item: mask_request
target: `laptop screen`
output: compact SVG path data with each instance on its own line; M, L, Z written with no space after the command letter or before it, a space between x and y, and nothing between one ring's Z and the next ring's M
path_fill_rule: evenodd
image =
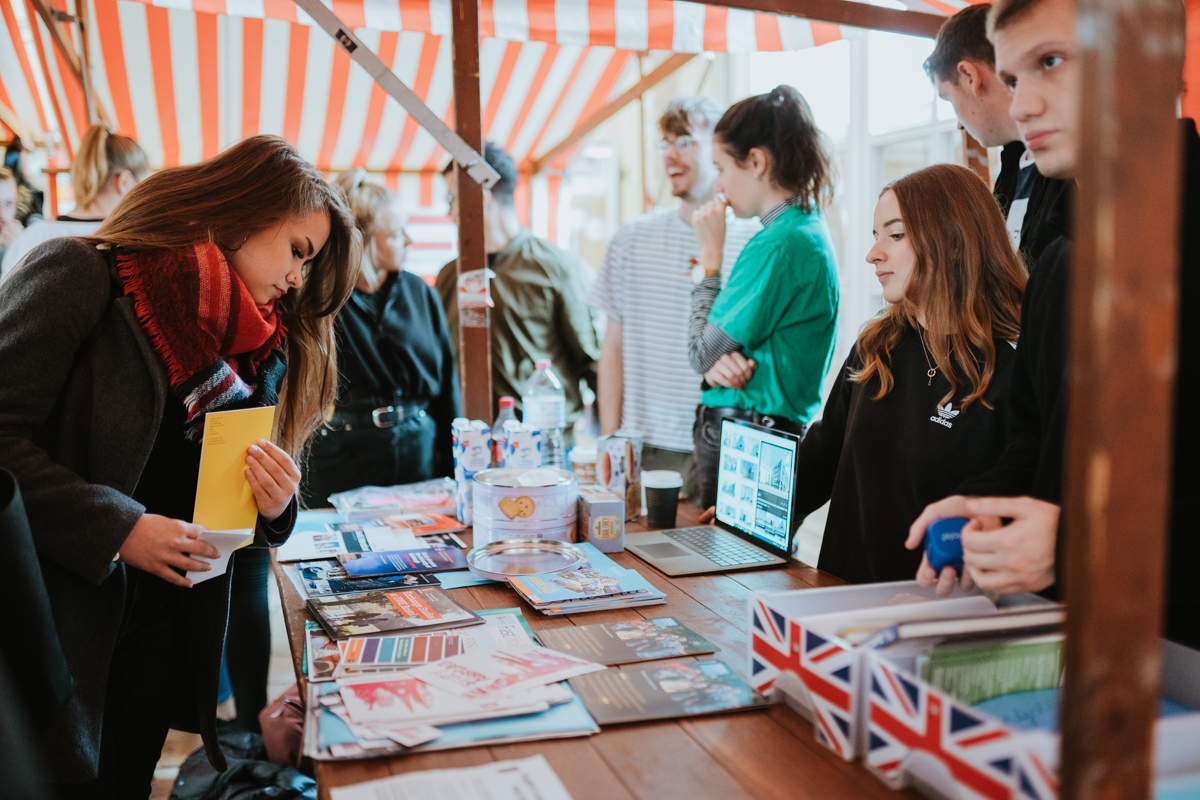
M766 545L787 552L792 528L796 455L799 442L796 438L730 419L723 419L722 423L716 513L719 522L747 534Z

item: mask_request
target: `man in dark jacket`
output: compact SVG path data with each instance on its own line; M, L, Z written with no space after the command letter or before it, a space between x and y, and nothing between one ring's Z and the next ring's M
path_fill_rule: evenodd
M1026 288L1022 311L1022 327L1009 397L1010 444L994 469L959 486L962 493L929 506L909 531L908 547L919 546L925 527L935 519L956 516L1005 518L1011 521L998 530L962 536L967 560L988 566L969 570L972 577L982 588L1003 593L1046 590L1058 581L1058 532L1065 425L1066 316L1072 248L1064 236L1048 247ZM1175 390L1173 488L1167 559L1166 636L1190 647L1200 647L1200 598L1194 573L1200 569L1200 537L1195 536L1195 521L1200 504L1200 469L1193 455L1200 444L1200 421L1190 408L1200 390L1200 317L1186 311L1200 303L1200 137L1192 120L1181 120L1185 169L1181 197L1178 367ZM1079 156L1077 139L1079 68L1075 40L1075 4L1069 0L1000 0L992 27L1000 75L1016 88L1011 112L1044 174L1066 180L1074 178ZM917 580L949 591L956 576L951 569L938 576L924 562Z
M1042 176L1022 141L1015 122L1009 114L1010 92L996 74L994 49L987 37L987 16L991 6L987 3L967 7L950 18L940 29L934 51L923 65L941 97L953 106L961 128L986 147L1002 147L1000 171L993 192L1005 218L1013 244L1022 254L1031 270L1050 243L1066 233L1069 220L1068 182Z

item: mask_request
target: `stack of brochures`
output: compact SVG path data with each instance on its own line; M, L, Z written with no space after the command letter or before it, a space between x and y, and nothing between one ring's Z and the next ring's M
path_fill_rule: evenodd
M518 609L503 609L485 613L486 623L465 636L416 634L405 637L363 637L337 642L337 655L330 654L330 640L319 631L309 631L309 700L305 736L305 754L317 759L358 758L419 750L429 750L583 735L598 731L589 713L563 680L606 669L603 665L537 646ZM433 659L433 653L458 652L449 658Z
M653 586L635 570L622 568L588 542L575 545L586 554L587 561L568 571L508 578L512 588L534 608L548 615L570 614L608 609L662 604L666 602L666 594Z
M454 517L456 513L456 483L450 478L440 478L418 483L388 487L368 486L331 495L328 499L332 506L348 521L376 519L395 514L436 512Z

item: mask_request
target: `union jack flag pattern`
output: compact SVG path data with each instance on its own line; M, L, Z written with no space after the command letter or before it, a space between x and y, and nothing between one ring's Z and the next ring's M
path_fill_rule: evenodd
M1052 800L1058 796L1057 779L1041 758L1022 741L1023 736L989 717L966 707L884 661L877 653L870 653L865 660L868 707L867 750L865 758L868 767L893 789L905 788L910 782L909 767L923 771L923 783L954 787L955 794L949 796L969 800ZM915 753L925 754L925 758L909 759Z
M781 692L795 688L796 680L804 686L803 697L795 697L809 708L817 739L846 760L856 758L857 726L855 712L858 701L853 686L859 656L848 643L836 637L815 633L770 606L769 598L757 594L751 597L751 684L764 694L777 685ZM796 691L787 691L794 698Z

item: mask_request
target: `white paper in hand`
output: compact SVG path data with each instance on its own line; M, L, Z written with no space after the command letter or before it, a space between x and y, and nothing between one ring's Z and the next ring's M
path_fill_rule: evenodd
M204 531L197 538L214 546L222 553L219 558L211 559L197 555L192 556L196 559L210 563L212 567L210 571L188 571L185 576L192 581L193 585L219 576L225 573L228 567L228 562L234 550L251 540L254 534L253 529L240 529L221 531Z

